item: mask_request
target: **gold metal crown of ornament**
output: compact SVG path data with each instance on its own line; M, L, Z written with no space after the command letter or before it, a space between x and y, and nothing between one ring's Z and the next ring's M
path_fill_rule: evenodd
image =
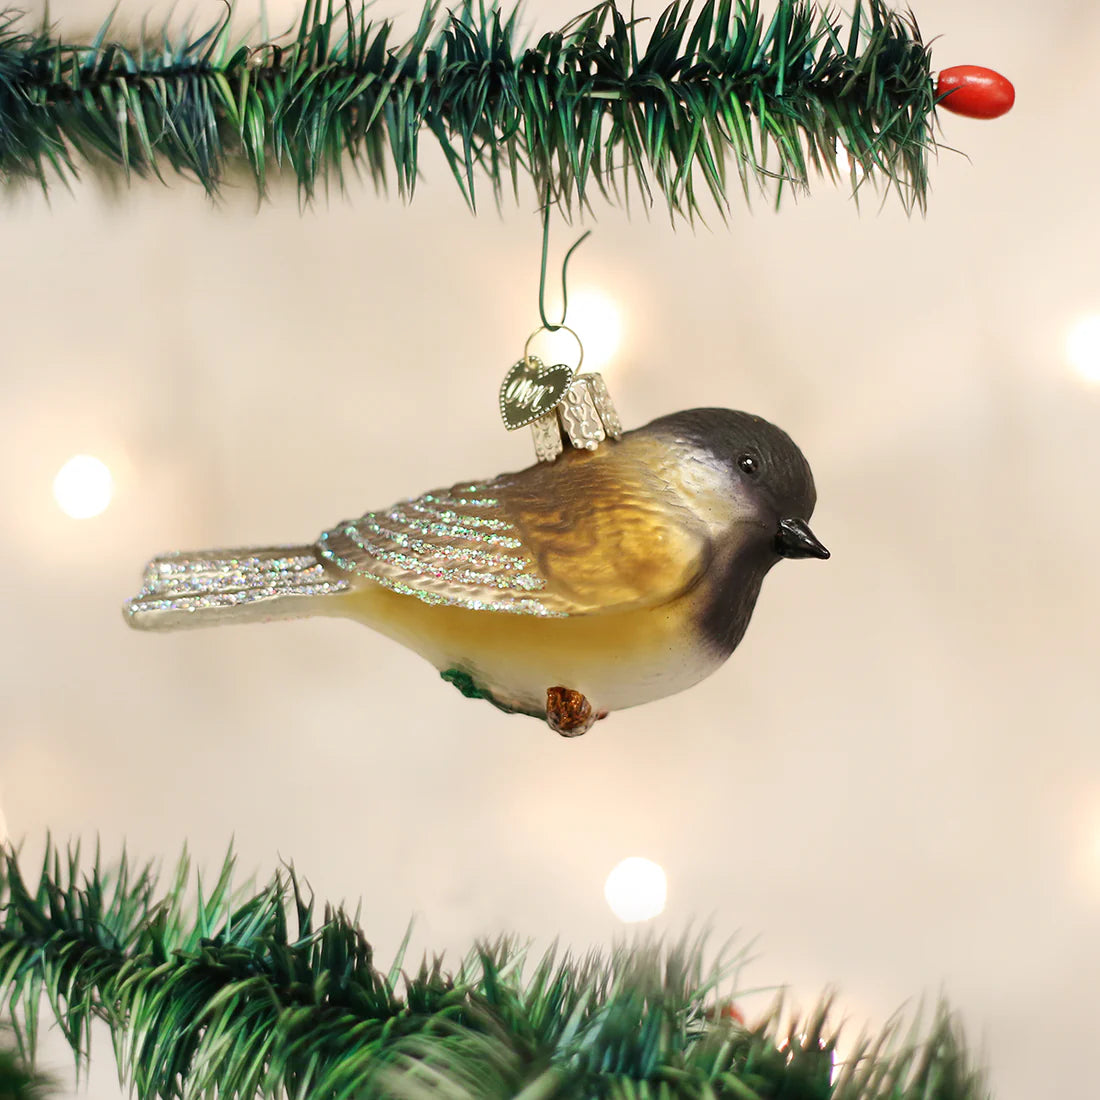
M597 373L578 374L583 358L583 346L575 331L563 325L553 327L569 332L577 341L581 355L575 368L561 363L547 366L529 351L532 340L544 329L536 330L526 341L523 357L510 368L501 386L499 400L501 415L507 429L512 431L529 424L532 429L536 456L539 462L553 462L564 450L567 443L576 449L595 450L605 439L619 440L622 434L622 425L602 376Z

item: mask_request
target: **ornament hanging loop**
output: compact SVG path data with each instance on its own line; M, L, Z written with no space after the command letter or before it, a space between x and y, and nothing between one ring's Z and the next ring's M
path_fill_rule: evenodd
M567 315L567 266L573 254L590 235L592 231L588 230L579 237L567 251L563 260L561 277L562 287L562 317L560 322L554 324L547 316L545 305L545 292L548 256L551 201L548 194L543 207L543 226L539 292L539 312L543 327L552 332L564 327Z
M530 347L533 340L544 332L565 332L572 336L577 344L579 356L576 364L572 369L574 374L580 371L584 357L584 351L583 344L578 334L571 328L562 323L555 325L546 324L533 332L528 338L524 347L524 360L529 362L535 359L530 353Z
M567 446L592 451L605 439L619 440L622 427L602 378L597 374L578 375L585 355L579 334L567 325L567 269L570 258L592 232L587 231L568 249L562 264L562 316L559 322L552 322L546 314L545 298L551 200L548 191L543 210L543 234L539 289L539 310L542 326L529 336L524 346L523 357L512 366L505 376L499 392L499 408L506 428L511 431L530 424L533 433L536 456L540 462L554 462ZM578 345L579 357L575 367L560 363L548 366L531 353L531 343L543 333L554 333L563 330L572 336Z

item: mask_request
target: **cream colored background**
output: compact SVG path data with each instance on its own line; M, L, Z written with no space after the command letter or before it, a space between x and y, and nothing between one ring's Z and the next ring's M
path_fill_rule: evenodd
M362 904L365 927L386 961L415 914L415 949L457 949L502 930L587 948L619 933L601 895L605 873L624 855L645 854L666 866L671 898L655 928L676 933L691 920L759 939L752 984L788 983L803 1005L831 982L854 1025L880 1022L911 995L947 993L984 1047L999 1100L1085 1096L1094 1084L1100 984L1100 702L1097 678L1100 392L1078 380L1063 356L1067 327L1100 304L1095 125L1100 14L1092 4L921 0L916 9L938 67L969 61L997 66L1016 80L1018 108L988 125L944 115L944 141L970 155L940 155L926 219L854 204L825 182L775 216L764 203L699 231L595 203L597 232L576 258L572 281L613 295L624 314L625 340L607 375L629 426L680 407L716 403L760 412L789 429L814 463L820 502L813 526L834 552L830 563L782 563L769 578L744 646L720 673L686 695L616 716L576 743L461 697L415 657L349 622L317 621L153 637L127 632L118 610L155 550L310 538L337 519L440 484L527 464L531 444L499 428L494 390L534 323L540 231L533 197L470 217L439 156L424 151L424 179L411 206L360 185L302 212L289 186L260 210L245 189L215 205L185 181L137 186L113 199L92 182L6 197L0 207L5 383L0 446L4 639L0 793L10 832L37 850L46 830L171 861L185 843L211 869L234 837L242 870L265 876L291 858L323 898ZM60 463L79 450L98 454L117 472L117 499L102 517L78 523L58 512L49 485ZM75 36L109 5L54 1L52 11ZM108 1043L99 1042L89 1096L117 1095ZM531 4L527 25L546 30L577 12L561 0ZM120 17L136 24L146 5L124 0ZM196 22L212 23L221 5L200 3ZM294 6L270 3L275 25ZM60 1044L47 1058L68 1073ZM556 229L558 255L573 231Z

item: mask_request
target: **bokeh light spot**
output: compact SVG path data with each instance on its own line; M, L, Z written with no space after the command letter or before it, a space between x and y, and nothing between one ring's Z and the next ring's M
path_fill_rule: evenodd
M1100 313L1084 317L1072 326L1067 336L1066 347L1067 358L1079 375L1085 380L1092 383L1100 383Z
M643 857L628 857L615 866L607 877L604 890L606 900L614 913L620 920L630 923L648 920L658 915L664 910L667 898L667 880L664 870L656 863Z
M74 519L85 519L100 515L108 506L113 496L113 480L110 470L102 461L92 456L83 454L71 457L59 470L53 482L53 491L57 504L65 514Z

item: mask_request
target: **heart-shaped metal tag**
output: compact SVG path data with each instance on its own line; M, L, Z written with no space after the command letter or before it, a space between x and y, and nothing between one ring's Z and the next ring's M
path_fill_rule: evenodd
M574 378L575 369L564 364L546 366L535 356L526 356L511 367L505 377L500 390L500 411L506 428L511 431L532 423L554 408L560 403Z

